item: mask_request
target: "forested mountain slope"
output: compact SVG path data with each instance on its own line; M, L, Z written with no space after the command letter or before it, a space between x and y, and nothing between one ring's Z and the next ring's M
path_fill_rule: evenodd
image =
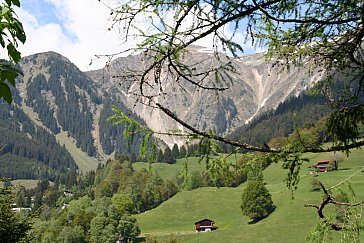
M300 128L308 128L313 126L321 119L329 115L331 108L327 103L327 102L320 94L310 94L307 92L303 92L298 97L294 96L282 103L278 105L277 109L268 111L255 118L248 124L239 127L228 136L235 140L245 141L257 145L262 144L266 144L273 138L280 137L284 137L294 132L295 129Z
M63 173L70 171L77 171L78 157L74 155L75 151L67 151L63 144L73 144L78 153L83 152L86 161L92 157L96 161L102 162L115 151L129 155L137 154L139 140L135 139L133 146L127 146L122 137L123 126L114 126L107 119L111 114L112 105L116 105L122 110L142 122L139 118L127 109L117 98L103 91L82 72L66 58L54 52L47 52L25 57L18 63L24 75L17 83L17 89L13 89L14 103L10 106L1 101L0 108L0 120L2 136L0 138L0 146L4 148L0 151L2 168L0 175L13 178L45 178L54 179L54 170ZM30 171L31 166L26 169L26 164L34 166L34 170ZM96 168L97 164L89 168Z
M0 165L1 163L0 177L5 177L15 179L19 178L32 179L47 178L52 180L61 179L60 177L65 175L69 172L75 173L77 169L77 165L68 151L57 142L55 136L46 129L35 124L29 118L17 105L9 106L4 102L0 102L0 149Z

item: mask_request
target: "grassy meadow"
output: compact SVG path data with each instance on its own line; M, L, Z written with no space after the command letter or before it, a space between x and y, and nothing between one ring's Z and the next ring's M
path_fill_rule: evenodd
M177 159L177 161L175 164L157 163L152 163L151 165L148 163L141 162L133 163L133 167L137 170L144 169L142 168L149 170L149 167L151 167L151 171L156 173L164 179L171 179L175 177L176 175L182 171L185 165L186 162L188 166L188 172L190 173L194 171L203 171L206 169L206 165L204 161L199 162L200 157L189 157L187 158ZM227 160L230 161L234 162L238 159L242 157L242 155L240 154L235 154L228 157Z
M88 156L87 153L83 152L79 149L78 149L73 141L67 136L66 132L61 132L55 136L60 144L65 146L67 150L68 150L78 166L80 170L84 173L91 170L95 170L100 162L95 158Z
M161 242L168 242L172 239L182 242L308 242L307 236L313 231L318 221L316 209L311 207L304 207L304 204L320 204L323 192L312 191L312 179L316 178L323 182L327 188L335 185L352 175L350 182L356 193L358 201L364 201L364 172L361 172L364 164L364 152L360 149L353 150L349 158L345 158L339 165L339 171L317 173L317 177L310 176L308 167L316 164L317 160L330 159L330 154L306 154L311 162L303 164L300 173L301 179L297 189L293 194L293 200L291 191L287 190L284 181L287 172L282 169L280 164L274 164L267 168L264 173L266 185L270 192L277 209L268 217L255 224L249 224L249 218L242 215L240 207L242 191L245 187L245 183L236 188L201 188L190 191L183 191L156 208L136 216L143 235L153 238ZM164 178L171 178L183 168L184 160L179 160L175 165L153 164L151 168ZM219 229L213 232L198 234L194 232L194 222L206 218L214 220ZM199 164L196 157L188 160L189 171L204 169L204 163ZM348 242L340 240L340 234L332 232L332 239L328 242ZM328 216L334 207L330 206L324 211ZM139 163L134 165L138 169L148 165ZM349 187L344 182L341 188L345 190ZM334 195L338 191L334 190Z

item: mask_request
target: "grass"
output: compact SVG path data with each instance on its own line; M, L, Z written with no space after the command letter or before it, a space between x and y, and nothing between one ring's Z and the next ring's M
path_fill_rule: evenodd
M190 173L194 171L203 171L206 169L206 165L204 161L200 162L199 161L199 157L190 157L186 158L178 159L177 160L175 164L157 163L155 163L151 164L151 168L149 163L148 163L141 162L133 163L133 167L137 170L145 169L149 170L149 166L151 169L151 171L156 173L160 176L165 180L169 179L173 179L178 173L180 173L184 168L186 162L188 167L188 172ZM235 155L229 156L227 160L233 163L236 161L234 160L241 158L242 154L237 154L235 158Z
M283 181L287 172L282 169L280 164L273 164L265 170L265 181L277 208L269 217L255 224L249 224L249 219L242 215L240 207L242 191L245 187L245 183L236 188L201 188L191 191L183 191L156 208L136 216L143 235L148 235L154 237L160 242L168 242L172 237L179 242L308 242L307 236L313 231L318 221L316 208L304 207L304 204L319 204L324 193L311 191L311 183L314 177L309 174L309 166L315 165L317 160L328 159L331 154L306 154L311 161L302 165L300 173L301 179L297 190L293 193L294 199L292 199L291 191L287 190ZM322 181L328 188L337 184L352 175L350 181L357 194L358 201L364 200L364 173L360 171L363 167L364 154L361 149L352 151L351 156L339 164L339 171L320 173L316 178ZM196 234L194 230L194 222L204 218L213 219L219 227L218 231ZM181 160L174 165L168 165L169 172L162 172L164 167L160 173L156 165L151 166L162 176L169 177L181 168ZM340 242L339 233L333 232L331 242ZM203 164L197 164L202 167L195 165L198 170L203 169ZM329 207L325 212L327 214L334 209ZM343 189L348 188L344 182Z
M12 180L11 182L13 186L18 187L23 187L27 189L35 188L40 180L24 179L18 179L16 180ZM1 182L0 184L0 188L3 188L3 184ZM53 182L50 182L50 185L53 185Z
M141 162L133 163L133 167L137 170L145 169L149 170L149 166L153 173L157 173L160 176L165 180L174 178L175 176L183 170L185 162L186 163L187 162L189 172L196 171L202 171L206 168L204 164L198 162L198 158L196 157L191 157L187 159L178 159L176 163L175 164L159 163L154 163L150 165L149 163Z
M61 145L65 145L66 149L68 150L75 161L79 168L83 173L91 170L95 170L97 167L99 162L96 158L88 156L87 153L84 152L77 148L74 142L67 136L66 132L60 132L60 133L56 135L57 140Z

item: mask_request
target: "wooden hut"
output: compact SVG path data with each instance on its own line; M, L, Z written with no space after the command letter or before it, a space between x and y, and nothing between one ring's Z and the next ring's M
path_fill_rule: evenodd
M209 219L205 219L195 222L196 233L197 232L206 232L213 231L218 229L218 227L214 225L214 221Z

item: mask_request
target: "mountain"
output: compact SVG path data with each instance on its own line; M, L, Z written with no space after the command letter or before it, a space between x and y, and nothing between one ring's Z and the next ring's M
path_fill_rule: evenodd
M137 161L140 141L138 137L132 140L131 147L123 137L123 125L114 126L106 119L112 115L111 106L116 105L125 113L156 131L184 129L157 109L152 109L137 102L135 94L138 90L138 84L115 78L125 70L143 70L147 64L142 54L119 58L110 63L106 68L85 73L81 71L65 57L54 52L45 52L22 58L19 65L25 75L17 81L17 87L13 90L14 102L11 107L3 102L0 105L0 128L4 135L0 137L0 164L5 167L0 175L16 178L55 177L80 170L85 171L96 168L98 164L113 156L115 152L125 154ZM177 86L167 75L162 81L165 94L156 100L165 105L188 123L202 130L213 130L219 134L227 134L243 124L247 124L266 111L274 109L290 97L297 97L305 90L309 89L321 74L317 72L309 78L307 67L286 69L266 62L262 53L231 60L237 72L233 74L229 89L217 94L198 88L181 79ZM193 46L184 54L184 60L189 64L211 59L212 54L201 47ZM171 147L176 143L183 144L178 138L161 137ZM37 169L38 173L25 176L26 172L22 163ZM204 65L196 65L196 69L204 70ZM17 174L11 168L22 172Z
M316 125L322 119L328 116L332 112L332 108L328 105L326 100L319 94L311 94L308 92L303 92L297 96L290 97L282 103L274 110L273 109L262 114L253 119L251 122L238 127L228 135L230 139L245 142L256 145L268 144L272 138L283 137L287 137L291 134L298 128L310 128ZM324 140L329 138L324 134L326 138L321 138Z
M26 114L17 105L10 106L2 100L0 103L0 162L1 168L0 173L0 177L11 178L16 179L21 178L32 179L47 178L51 180L64 180L68 172L76 173L77 165L67 150L57 142L55 136L42 127L36 126Z
M231 81L229 89L216 93L202 89L190 84L182 79L178 84L165 75L163 82L164 94L155 100L165 105L184 121L202 130L212 130L216 133L225 135L234 130L240 125L248 123L260 114L264 112L275 108L289 97L296 96L313 86L316 80L320 77L320 73L316 71L310 76L308 66L297 68L286 69L279 65L267 62L262 54L246 56L232 60L232 64L237 72L231 75ZM112 90L117 93L122 101L139 116L143 118L149 127L156 131L184 130L161 111L147 107L138 103L134 94L138 92L139 84L118 77L123 76L124 70L132 70L139 71L145 69L148 63L143 55L139 54L126 57L121 57L110 63L107 68L86 73L93 80L101 84L105 90ZM202 63L206 60L210 60L213 54L200 46L191 46L184 55L185 64ZM175 143L183 143L175 138L163 138L170 147ZM204 70L204 65L196 65L197 69Z
M69 171L77 172L79 170L85 171L96 168L99 163L112 156L114 151L136 157L139 144L138 138L129 147L123 137L123 126L114 126L106 119L112 114L111 109L112 105L116 105L123 111L136 119L141 121L134 113L129 110L115 97L101 89L65 57L53 52L48 52L25 57L20 61L19 66L25 75L17 81L17 87L13 91L14 102L10 107L4 102L0 102L0 128L3 134L0 138L0 162L2 166L0 176L15 178L29 178L33 179L46 177L53 180L55 176L54 170L66 175ZM30 168L37 173L31 175L27 172ZM24 169L26 164L31 165L28 169Z

